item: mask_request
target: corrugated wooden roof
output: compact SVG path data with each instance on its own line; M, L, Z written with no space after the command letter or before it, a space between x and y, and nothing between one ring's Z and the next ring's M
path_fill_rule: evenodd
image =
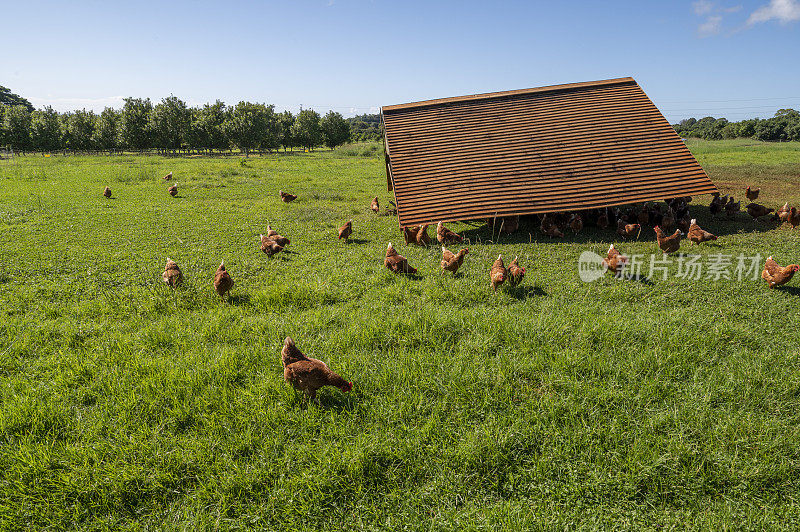
M675 132L632 77L442 99L382 107L389 189L394 189L401 226L429 223L576 210L708 193L718 190Z

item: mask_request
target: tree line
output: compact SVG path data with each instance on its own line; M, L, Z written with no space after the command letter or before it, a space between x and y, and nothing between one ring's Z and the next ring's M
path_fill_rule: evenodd
M700 119L690 118L673 125L676 132L683 137L691 137L712 140L740 138L750 138L763 141L800 141L800 112L793 109L781 109L776 112L774 117L766 119L749 119L736 122L731 122L724 118L705 117Z
M60 114L49 106L36 110L25 100L15 95L16 99L0 100L0 145L22 152L46 152L67 150L116 152L126 150L156 150L162 153L223 151L235 148L246 154L299 147L310 151L323 145L332 148L354 140L376 140L382 137L382 130L374 125L380 123L379 115L363 115L354 119L344 119L340 113L332 111L323 116L309 108L294 115L290 111L276 112L274 106L261 103L241 102L231 107L220 101L200 107L190 107L177 97L171 96L154 105L149 98L125 98L123 107L119 110L108 107L98 114L84 109ZM0 89L0 96L7 95Z

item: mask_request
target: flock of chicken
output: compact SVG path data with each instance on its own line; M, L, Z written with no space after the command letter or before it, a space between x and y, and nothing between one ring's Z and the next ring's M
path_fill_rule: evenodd
M703 229L696 223L696 219L689 219L688 204L692 198L685 197L668 200L666 212L662 212L660 206L643 205L638 209L633 209L623 214L616 208L614 214L617 220L617 233L624 238L638 237L642 226L652 219L655 223L654 229L658 246L665 255L679 251L681 237L685 236L694 244L716 240L717 236ZM760 189L754 189L748 186L745 191L745 195L751 202L746 207L747 212L755 221L774 212L772 220L790 223L793 229L800 225L800 211L795 207L789 207L788 202L776 211L753 201L759 197ZM771 256L766 259L762 274L770 289L788 283L800 267L795 263L782 268ZM732 220L740 209L740 202L735 202L733 196L729 197L715 193L708 208L713 217L723 213ZM628 258L619 252L612 243L602 264L604 268L617 276L628 263ZM609 222L606 209L598 217L598 226L607 227ZM670 228L677 226L676 231L668 236L662 228Z
M693 198L681 197L666 201L666 210L660 205L647 203L624 210L604 208L566 214L560 213L539 215L541 233L554 238L562 238L568 228L575 233L581 232L585 224L593 224L602 229L616 226L617 234L624 239L638 238L644 225L652 224L659 249L666 255L678 251L681 239L685 236L694 244L717 240L717 236L703 229L689 215L688 204ZM324 386L334 386L345 392L352 390L352 384L330 370L324 362L305 356L296 346L293 340L287 336L281 353L285 380L308 398L314 399L318 389ZM446 248L446 244L463 243L464 237L450 230L440 220L436 229L436 237L442 248L441 273L458 271L469 251L463 247L456 254ZM746 206L748 214L755 220L775 212L774 219L790 223L793 228L800 225L800 212L787 204L777 210L755 203L760 191L747 186L745 196L752 202ZM506 267L500 254L489 270L490 285L494 291L505 282L514 287L521 283L526 272L515 257ZM796 263L782 268L769 256L764 266L762 277L771 288L787 283L800 268ZM384 259L384 266L393 273L414 275L418 272L389 242ZM267 225L267 235L260 235L261 250L270 257L284 250L292 241ZM731 219L740 211L740 202L734 202L734 198L715 193L709 208L712 215L724 214ZM402 229L405 245L429 246L432 240L427 230L431 223L418 226L407 226ZM620 274L629 261L612 243L602 263L605 269L613 274ZM223 300L235 284L222 261L215 273L213 283L215 291ZM488 226L502 233L513 233L519 228L519 216L487 219ZM168 258L162 277L167 285L174 288L182 284L183 276L177 263ZM348 241L353 232L352 219L338 229L338 239ZM288 204L298 197L280 190L279 197ZM380 214L380 200L375 196L370 207L374 213ZM170 195L177 196L177 186L173 185L167 189ZM392 202L385 214L396 214L396 208ZM111 197L110 187L104 187L103 196ZM162 178L168 181L173 177L171 172Z

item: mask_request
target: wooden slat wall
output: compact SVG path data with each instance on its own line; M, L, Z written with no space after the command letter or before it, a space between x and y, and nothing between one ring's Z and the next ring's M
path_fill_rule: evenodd
M656 107L631 77L619 79L451 98L383 107L389 188L394 190L401 226L452 221L583 209L715 192L715 186Z

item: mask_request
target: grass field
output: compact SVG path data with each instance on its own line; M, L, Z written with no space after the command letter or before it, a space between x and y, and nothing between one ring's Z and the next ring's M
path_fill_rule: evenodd
M800 528L800 319L797 280L771 292L761 280L693 280L656 276L645 282L604 279L586 284L577 277L577 258L584 249L604 253L616 234L593 230L552 242L528 224L514 236L495 238L483 227L452 224L472 240L461 276L439 276L440 250L403 247L395 217L376 217L368 210L371 197L389 198L379 149L347 149L249 158L23 157L0 165L0 529L504 530L570 528L659 529ZM761 185L764 204L800 203L800 145L693 141L689 145L716 183L740 197L743 184ZM692 215L721 238L690 253L774 256L781 264L800 261L800 231L752 221L742 212L736 222L710 220L705 196L692 203ZM279 351L287 334L309 355L324 360L356 386L348 395L327 387L307 408L283 380ZM522 287L490 292L487 270L499 252L509 259L517 253L528 272ZM389 240L421 271L419 279L391 275L381 264ZM267 260L257 246L267 222L293 240L288 252ZM223 258L236 283L227 305L212 293L212 274ZM184 273L185 287L172 293L160 280L167 256L177 261ZM627 255L657 252L651 228L637 242L618 245ZM347 245L336 240L336 228L352 217L355 240ZM160 177L173 170L180 194L170 198ZM279 188L299 194L297 202L284 205L276 195ZM106 184L114 191L110 201L100 195Z

